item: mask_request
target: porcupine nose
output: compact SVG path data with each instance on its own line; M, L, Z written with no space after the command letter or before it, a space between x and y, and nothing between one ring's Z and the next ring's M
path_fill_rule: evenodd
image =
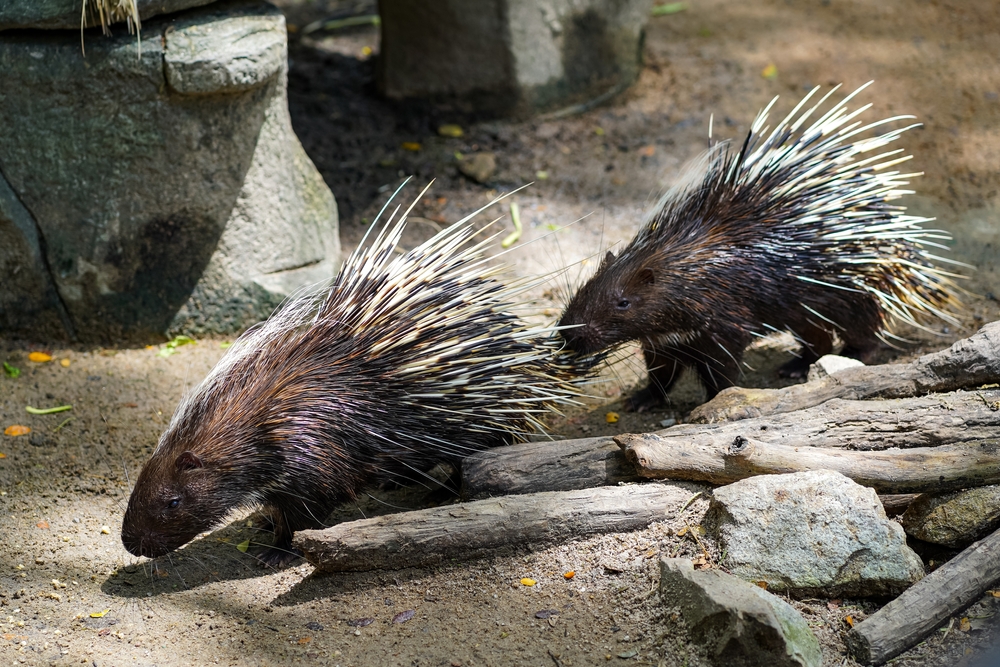
M599 346L595 346L596 338L596 332L590 324L577 322L573 318L565 317L558 324L559 327L566 327L560 330L560 334L566 343L567 348L572 351L582 355L590 354L599 350Z

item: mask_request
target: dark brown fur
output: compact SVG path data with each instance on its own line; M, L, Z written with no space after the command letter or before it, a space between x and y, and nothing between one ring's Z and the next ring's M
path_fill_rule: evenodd
M561 361L563 344L549 329L528 327L509 311L510 300L525 287L507 287L490 277L479 246L469 242L476 230L466 220L442 231L424 245L400 257L394 251L404 224L399 222L351 256L332 286L291 302L268 321L238 340L213 372L181 406L136 481L122 524L122 542L132 554L155 558L181 546L241 507L261 507L272 519L276 542L262 558L274 564L290 560L293 531L319 527L337 504L356 498L365 487L384 481L418 480L439 461L456 465L469 453L508 442L532 431L541 414L580 395L574 384L586 378L586 368Z
M852 137L843 108L850 96L835 107L842 113L823 117L811 128L793 130L787 119L768 135L761 115L738 152L719 145L706 157L706 170L688 186L664 198L655 214L617 257L609 251L596 274L572 297L559 323L569 348L597 359L621 343L640 341L650 379L649 386L630 398L629 409L644 410L662 403L684 367L694 367L710 398L738 381L744 348L754 337L789 330L802 345L801 358L785 367L785 374L802 377L811 362L832 351L834 332L846 343L841 354L869 361L892 320L950 319L945 310L958 302L949 276L935 267L921 245L924 239L945 239L941 233L918 227L925 220L905 216L903 208L888 204L906 183L897 172L854 158L891 142L905 127L868 140L844 143L840 133Z

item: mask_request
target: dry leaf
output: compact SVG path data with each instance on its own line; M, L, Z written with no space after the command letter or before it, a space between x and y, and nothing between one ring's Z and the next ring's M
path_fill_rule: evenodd
M5 435L14 437L28 434L31 432L31 428L27 426L15 424L7 427L4 431Z
M48 362L52 360L52 356L46 353L40 352L33 352L29 354L29 360L33 362L40 363Z

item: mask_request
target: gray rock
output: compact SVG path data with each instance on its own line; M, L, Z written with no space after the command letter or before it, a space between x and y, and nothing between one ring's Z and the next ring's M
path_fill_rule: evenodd
M23 28L62 29L80 31L82 0L6 0L0 4L0 30ZM141 22L158 15L171 13L207 4L214 0L135 0ZM96 15L92 11L87 14L86 26L91 27L99 25Z
M743 579L766 582L770 590L789 592L794 595L855 596L895 595L923 577L924 570L921 560L906 544L902 526L888 519L874 491L832 471L814 471L781 475L764 475L750 478L716 489L703 523L706 529L717 541L723 556L721 565Z
M603 99L623 90L636 79L641 68L642 33L652 6L652 0L621 0L613 3L600 0L488 0L472 3L455 0L382 0L379 4L382 27L381 53L378 63L379 86L390 98L429 97L456 97L474 103L478 110L488 109L500 114L518 114Z
M458 165L460 172L469 178L479 183L484 183L492 177L496 170L496 160L495 155L491 152L481 152L465 157Z
M992 485L958 492L936 495L924 494L914 500L903 515L901 520L906 533L925 541L952 547L964 546L994 531L1000 524L1000 485Z
M865 365L861 361L854 359L831 354L822 356L810 366L808 373L807 380L811 382L817 380L833 375L840 371L845 369Z
M287 109L284 18L267 3L251 1L221 3L144 23L141 56L128 35L98 41L82 58L77 33L11 32L0 41L0 67L5 74L0 99L2 173L15 196L3 198L0 211L0 236L14 238L22 250L0 252L0 283L14 285L0 297L0 332L52 339L56 321L62 336L88 341L161 339L166 333L234 332L266 317L287 294L301 284L332 277L339 259L336 206L332 195L293 134ZM26 302L35 303L40 323L35 327L15 309Z
M49 274L35 221L0 173L0 292L0 332L17 337L64 338L72 328Z
M695 571L690 560L662 558L660 562L661 578L660 582L661 602L666 606L678 609L690 633L692 641L699 645L712 663L724 667L818 667L823 663L819 643L800 614L788 603L754 585L715 569Z

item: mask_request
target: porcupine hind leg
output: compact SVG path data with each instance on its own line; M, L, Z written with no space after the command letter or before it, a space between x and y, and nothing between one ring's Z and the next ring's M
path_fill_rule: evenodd
M849 326L840 332L845 344L839 355L856 359L866 364L873 363L880 344L877 334L882 327L883 323L880 309L873 299L867 299L854 310L854 316L849 322Z
M798 340L802 345L798 356L780 367L778 373L780 377L798 379L806 377L810 366L821 357L832 352L833 339L828 331L817 326L810 326L793 332Z

